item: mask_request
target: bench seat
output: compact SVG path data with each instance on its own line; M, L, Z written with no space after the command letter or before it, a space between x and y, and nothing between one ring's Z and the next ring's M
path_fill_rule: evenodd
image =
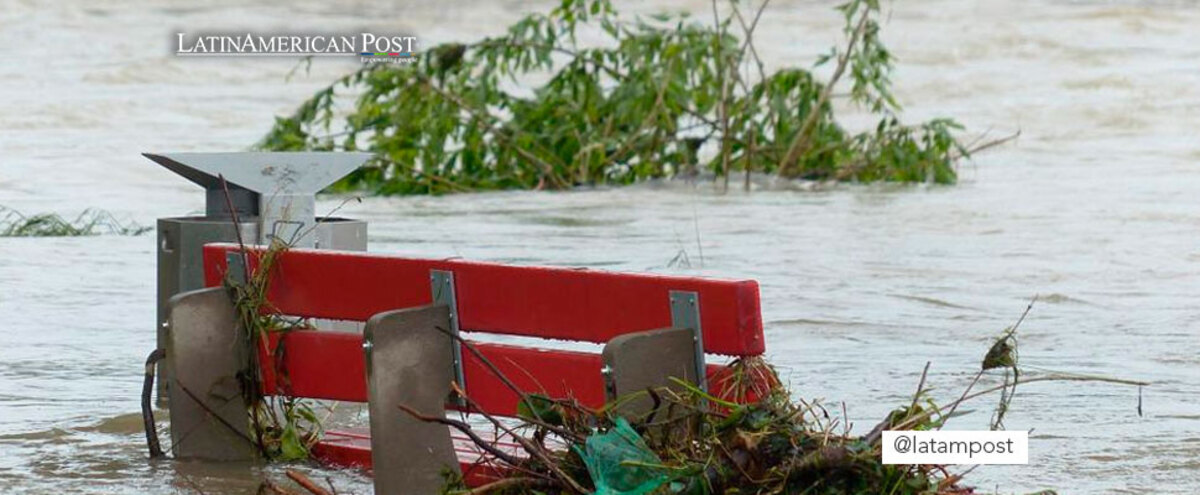
M457 383L479 410L498 417L516 417L520 398L492 369L492 365L522 393L577 400L583 407L600 408L615 397L651 386L671 386L671 376L693 381L716 397L745 404L759 398L752 390L765 390L774 378L768 372L734 376L726 365L706 363L705 353L742 359L762 356L765 347L756 281L728 280L543 267L526 267L455 260L418 259L357 252L291 249L276 254L263 313L366 323L364 334L316 330L297 330L272 334L266 349L260 349L263 394L369 404L371 429L329 429L312 451L317 460L330 465L374 470L377 493L426 493L441 485L441 468L457 467L471 487L483 484L504 474L467 438L442 425L424 423L403 413L396 405L404 404L428 416L466 407L450 399L451 382ZM257 271L264 247L249 247L244 257L236 244L208 244L204 248L205 289L177 295L170 303L167 361L180 389L171 394L172 438L201 431L186 442L172 441L175 456L230 460L255 456L254 450L216 437L228 437L230 425L246 424L246 407L233 387L249 356L230 355L240 339L235 309L222 287L228 275L238 282L242 273ZM473 341L476 332L605 345L603 353ZM510 442L497 445L522 454L520 447ZM211 391L202 400L189 390Z

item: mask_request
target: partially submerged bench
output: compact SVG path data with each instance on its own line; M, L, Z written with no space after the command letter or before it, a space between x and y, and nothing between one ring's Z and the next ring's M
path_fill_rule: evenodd
M329 331L292 331L273 337L272 346L285 346L274 367L264 365L264 394L369 403L371 431L328 431L313 452L322 463L374 469L377 493L435 493L443 468L460 469L468 484L479 484L495 478L496 471L477 462L481 454L467 442L453 438L446 426L417 421L397 407L402 403L426 415L441 415L448 409L468 409L451 396L451 382L457 383L478 408L495 416L516 416L519 398L482 362L450 336L486 333L605 344L602 354L475 341L473 346L522 391L576 400L589 407L600 407L616 396L668 383L669 376L685 379L708 388L713 395L743 401L748 397L732 397L724 366L705 363L704 353L738 357L758 356L765 352L757 283L559 268L525 267L454 260L414 259L374 254L294 249L278 254L267 297L278 314L310 318L367 322L363 334ZM232 460L254 458L255 449L235 433L250 429L236 374L248 363L238 345L239 331L233 303L221 284L228 272L244 270L237 245L211 244L204 247L206 289L178 295L170 301L168 359L175 381L170 388L171 432L175 457ZM250 248L249 269L255 269L262 248Z

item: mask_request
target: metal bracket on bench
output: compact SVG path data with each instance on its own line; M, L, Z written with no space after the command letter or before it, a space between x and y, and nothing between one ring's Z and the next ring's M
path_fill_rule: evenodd
M247 269L243 252L239 250L235 251L231 250L226 252L226 261L227 265L226 274L234 282L240 284L246 280Z
M431 270L430 275L433 304L438 305L446 305L449 309L449 332L457 338L460 334L456 291L453 272L441 270ZM465 388L465 376L461 345L456 338L451 338L454 373L455 379L459 386ZM458 406L466 406L465 399L461 397L455 397Z
M704 354L703 334L700 317L700 304L698 292L682 291L673 291L669 291L672 328L685 328L693 330L693 341L695 352L696 374L697 384L701 390L708 391L706 375L706 368Z

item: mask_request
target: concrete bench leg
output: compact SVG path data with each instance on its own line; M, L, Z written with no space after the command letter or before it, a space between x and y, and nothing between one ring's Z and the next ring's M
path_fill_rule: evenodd
M450 314L447 306L438 305L386 312L375 315L367 323L364 333L366 364L368 378L371 443L375 493L383 495L403 494L422 495L437 493L445 482L441 474L446 468L458 473L459 467L449 430L445 425L420 421L397 407L402 403L423 415L443 417L455 374L451 338L437 328L450 329Z
M249 417L237 375L248 367L248 357L243 347L244 332L238 323L235 309L225 289L219 287L188 292L174 296L168 301L167 376L173 380L169 388L172 453L176 459L196 459L220 461L242 461L257 458L257 450L250 440Z
M680 328L668 328L621 335L610 340L603 349L602 356L608 378L608 397L610 401L628 394L652 388L668 387L679 388L669 380L673 377L697 384L696 369L696 355L693 330ZM628 418L643 417L652 411L653 401L648 397L638 397L621 405L617 411Z

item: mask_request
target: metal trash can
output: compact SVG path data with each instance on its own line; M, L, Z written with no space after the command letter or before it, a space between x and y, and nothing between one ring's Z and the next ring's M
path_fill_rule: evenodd
M163 348L166 343L167 301L176 294L204 287L202 246L214 242L237 242L239 230L242 241L248 244L269 244L273 238L279 238L296 247L365 251L367 247L367 222L357 220L317 216L315 210L315 194L353 171L372 156L366 153L314 152L238 152L234 153L183 153L143 154L148 158L206 190L206 210L203 216L159 218L157 222L157 301L157 348ZM160 362L158 370L160 404L167 398L166 389L171 377L165 376L165 363ZM221 183L220 176L225 178L229 191L228 198ZM238 221L235 229L231 205Z

